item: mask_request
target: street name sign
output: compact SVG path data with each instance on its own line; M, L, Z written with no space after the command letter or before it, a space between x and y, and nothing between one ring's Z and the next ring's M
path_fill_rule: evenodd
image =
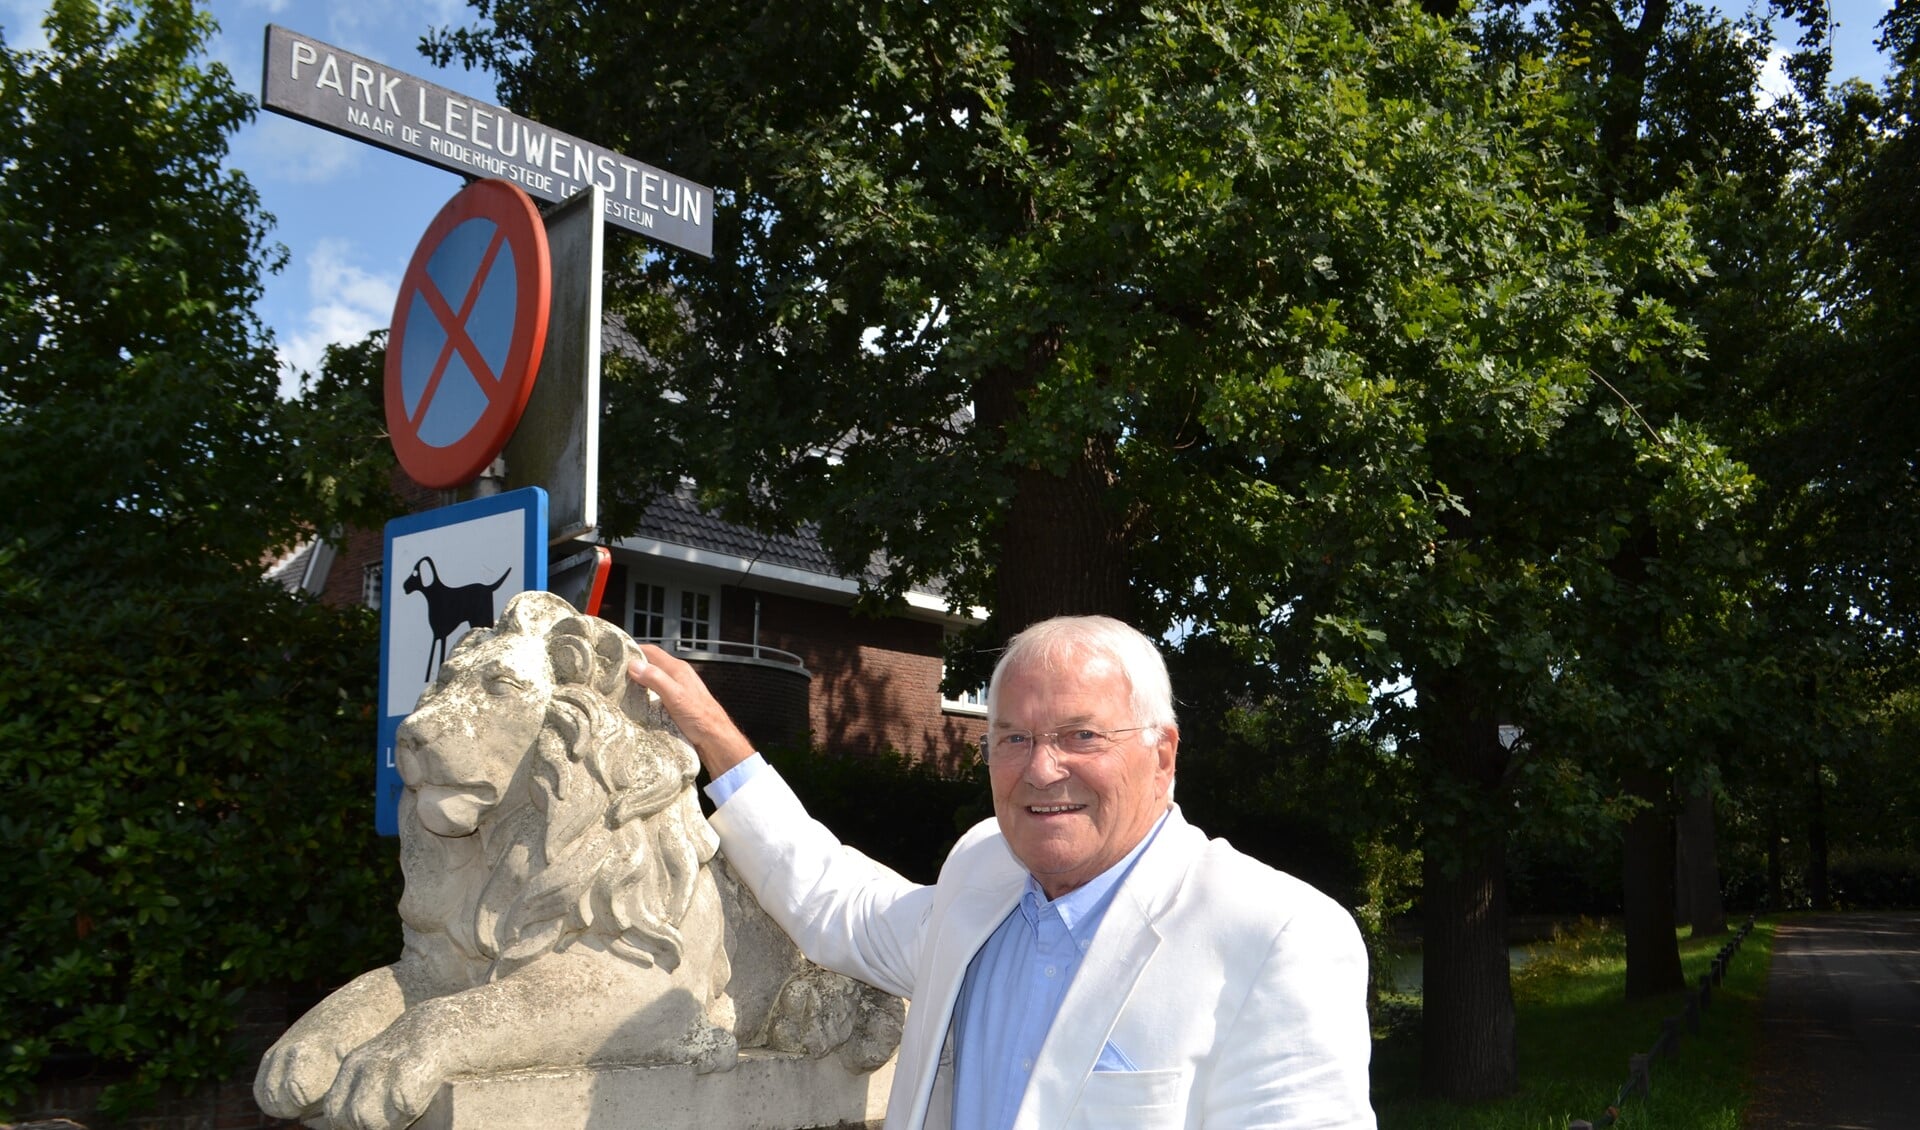
M605 148L278 25L266 26L262 103L264 108L468 177L505 179L537 198L557 203L596 184L603 192L602 215L608 222L703 256L712 257L713 190Z

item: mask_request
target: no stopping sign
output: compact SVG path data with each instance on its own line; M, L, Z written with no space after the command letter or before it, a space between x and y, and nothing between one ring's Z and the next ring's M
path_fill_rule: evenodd
M396 301L385 362L386 422L396 456L408 475L424 486L441 489L462 485L478 476L508 442L532 391L546 339L551 293L550 259L544 223L529 196L503 180L480 180L457 193L431 221L408 266Z

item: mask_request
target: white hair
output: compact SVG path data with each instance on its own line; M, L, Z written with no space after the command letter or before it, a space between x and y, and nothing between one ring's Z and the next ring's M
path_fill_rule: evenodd
M1082 668L1102 662L1112 662L1128 681L1134 723L1157 730L1177 728L1170 681L1164 659L1151 640L1127 624L1107 616L1061 616L1035 623L1013 636L997 662L988 687L988 714L990 727L997 714L998 693L1004 674L1013 668L1032 666L1049 673Z

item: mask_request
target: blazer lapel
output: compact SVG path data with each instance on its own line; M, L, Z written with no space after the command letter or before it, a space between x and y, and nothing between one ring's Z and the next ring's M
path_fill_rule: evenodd
M1043 1130L1063 1125L1149 962L1163 942L1157 923L1178 890L1195 857L1205 844L1205 836L1185 822L1176 805L1153 842L1122 883L1064 999L1046 1039L1014 1124L1016 1130Z

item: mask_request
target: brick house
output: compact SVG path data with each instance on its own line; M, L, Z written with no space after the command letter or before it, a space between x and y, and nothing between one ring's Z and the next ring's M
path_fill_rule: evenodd
M682 496L667 496L650 506L636 535L608 544L614 559L600 613L637 638L659 643L699 666L704 680L756 744L775 748L811 742L839 755L874 756L892 750L946 772L956 772L985 729L983 693L949 699L940 690L945 635L969 621L947 612L945 600L935 592L911 592L901 613L878 618L854 613L858 582L836 573L817 541L805 535L764 535L714 519ZM378 532L354 531L340 548L309 542L275 565L270 575L285 586L318 594L328 604L374 604L381 595L382 538ZM415 510L445 503L442 494L401 481L401 496Z

